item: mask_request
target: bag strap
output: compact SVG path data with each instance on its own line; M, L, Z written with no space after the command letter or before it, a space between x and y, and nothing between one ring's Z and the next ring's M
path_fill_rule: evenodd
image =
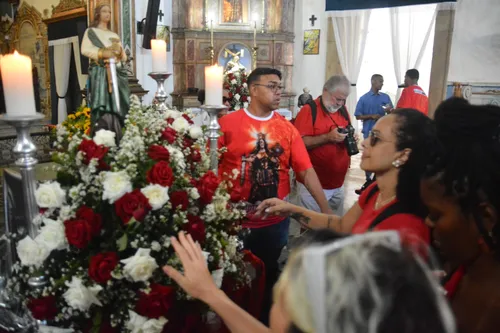
M368 229L370 231L371 231L382 222L390 217L395 215L398 214L405 213L405 209L404 208L400 203L396 202L389 206L384 209L371 223Z
M307 105L309 105L311 109L312 123L313 129L314 127L317 116L317 106L314 100L311 100L307 102Z

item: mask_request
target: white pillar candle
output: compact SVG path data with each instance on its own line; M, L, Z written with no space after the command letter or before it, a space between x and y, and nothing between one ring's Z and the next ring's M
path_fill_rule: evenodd
M167 47L166 42L167 41L163 40L151 39L152 59L152 72L167 72Z
M0 60L0 68L3 84L4 95L7 114L11 116L18 116L35 115L36 111L32 72L32 61L28 56L22 55L16 51L12 54L4 55Z
M223 95L223 67L215 65L205 67L205 105L217 106L222 105Z

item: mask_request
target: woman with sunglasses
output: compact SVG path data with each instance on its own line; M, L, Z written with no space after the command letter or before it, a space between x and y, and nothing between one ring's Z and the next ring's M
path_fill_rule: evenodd
M257 214L269 215L273 214L290 216L306 227L314 229L321 228L330 228L338 232L349 233L362 233L372 230L396 230L408 237L428 242L430 237L429 231L424 222L427 211L420 198L420 178L424 173L430 157L429 148L434 146L436 141L436 134L433 121L416 110L410 109L400 109L378 120L368 138L364 140L361 167L365 171L374 173L376 181L363 192L358 201L344 216L327 215L309 210L275 198L262 201L257 210Z

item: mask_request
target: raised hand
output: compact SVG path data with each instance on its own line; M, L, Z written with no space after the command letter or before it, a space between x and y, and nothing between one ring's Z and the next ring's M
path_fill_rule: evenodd
M255 216L275 215L286 216L286 217L295 212L296 206L285 201L281 200L277 198L273 198L262 201L257 208Z
M181 231L178 236L178 240L174 237L171 238L171 243L184 268L184 275L169 265L163 267L164 272L177 283L187 293L193 297L206 302L209 296L220 289L216 285L208 269L206 262L199 244L194 242L192 238L189 234L187 236Z

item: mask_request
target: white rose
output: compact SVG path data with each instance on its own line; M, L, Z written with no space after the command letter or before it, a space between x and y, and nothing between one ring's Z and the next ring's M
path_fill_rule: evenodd
M25 237L25 238L18 242L16 248L18 256L23 266L33 266L40 267L47 258L50 253L49 249L44 245L37 242L28 236Z
M66 281L65 283L68 289L63 296L67 303L71 308L86 312L91 306L93 304L100 306L102 306L102 304L97 297L97 295L102 289L102 287L98 285L95 285L91 287L85 287L81 279L73 276L71 282Z
M239 94L235 94L234 97L235 100L238 101L239 101L241 96Z
M244 102L243 105L244 108L248 108L248 104L249 106L248 102Z
M126 276L133 280L134 282L143 281L147 281L152 275L154 271L159 267L154 258L150 256L150 249L139 248L134 256L128 258L120 261L125 264L123 270Z
M35 198L37 203L39 207L44 208L59 208L65 201L66 192L63 190L58 182L48 182L41 184L35 192Z
M172 127L178 132L184 133L189 127L190 126L188 122L185 118L181 117L179 117L172 123Z
M189 192L190 192L190 197L195 200L199 199L200 197L200 196L199 192L197 188L191 188Z
M172 110L171 110L167 112L167 117L166 115L167 120L169 118L177 119L181 117L182 115L182 113L178 111Z
M243 85L243 88L247 88L248 87L247 83L243 83L242 87Z
M190 127L189 132L190 137L194 139L197 139L203 136L203 132L200 126L199 126L194 125Z
M219 269L212 272L212 277L215 283L218 288L221 288L222 283L224 274L224 269Z
M129 320L127 324L127 329L131 331L131 333L157 333L162 332L163 328L168 321L163 316L158 319L149 319L145 317L139 315L133 311L129 310Z
M153 210L157 210L161 208L168 202L169 198L168 191L168 187L164 187L160 185L155 184L149 185L140 190L148 200Z
M236 79L232 79L234 80L231 80L231 84L234 84L232 85L237 84L237 80Z
M115 147L116 143L115 139L116 135L114 132L102 129L98 131L97 131L93 139L94 142L98 145L103 145L107 147Z
M35 238L35 242L45 246L49 251L56 250L61 250L67 248L67 239L65 233L65 229L63 223L50 219L47 218L43 219L44 225L41 230L40 234Z
M156 241L153 241L151 244L151 249L156 252L162 251L160 250L162 249L160 243Z
M132 190L132 185L129 176L126 171L120 171L118 172L107 172L104 174L103 187L103 200L108 200L111 204L113 203L124 195Z

